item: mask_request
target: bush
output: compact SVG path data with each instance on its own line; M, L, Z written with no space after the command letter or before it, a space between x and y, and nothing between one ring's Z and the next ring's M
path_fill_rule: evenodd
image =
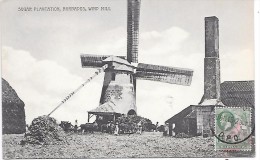
M153 124L152 124L151 120L140 116L132 115L130 116L122 116L117 119L118 123L125 126L126 125L133 129L133 127L135 131L136 130L138 129L138 124L141 120L142 130L145 131L152 131L156 129L155 125Z

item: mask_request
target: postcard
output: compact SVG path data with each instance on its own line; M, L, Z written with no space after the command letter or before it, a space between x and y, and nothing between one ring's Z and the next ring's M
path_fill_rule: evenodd
M167 158L256 158L255 128L255 55L254 0L216 0L212 1L198 0L83 0L76 1L69 0L0 0L1 21L2 106L2 159L61 159Z

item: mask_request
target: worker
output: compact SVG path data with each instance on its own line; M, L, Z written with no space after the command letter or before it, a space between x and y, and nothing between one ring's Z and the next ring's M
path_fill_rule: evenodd
M141 121L139 121L138 126L138 132L141 136L142 132L142 125Z
M158 125L158 123L160 122L156 122L155 131L158 132L159 123Z
M169 135L169 125L170 124L166 123L165 122L163 135L165 136Z
M78 122L76 118L74 127L74 131L76 134L78 127Z
M116 122L115 129L115 130L114 134L117 135L119 134L119 126L118 122Z

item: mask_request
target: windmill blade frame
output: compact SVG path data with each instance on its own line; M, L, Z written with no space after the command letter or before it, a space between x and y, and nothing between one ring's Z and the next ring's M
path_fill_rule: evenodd
M139 63L137 67L135 77L138 79L144 80L148 80L162 82L173 84L188 86L192 85L191 84L193 74L193 70L189 69L173 67L164 66L160 65L156 65L141 63Z

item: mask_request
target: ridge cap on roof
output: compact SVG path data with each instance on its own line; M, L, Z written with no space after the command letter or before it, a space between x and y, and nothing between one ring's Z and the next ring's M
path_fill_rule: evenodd
M241 81L225 81L220 84L226 83L237 82L254 82L256 80L245 80Z

